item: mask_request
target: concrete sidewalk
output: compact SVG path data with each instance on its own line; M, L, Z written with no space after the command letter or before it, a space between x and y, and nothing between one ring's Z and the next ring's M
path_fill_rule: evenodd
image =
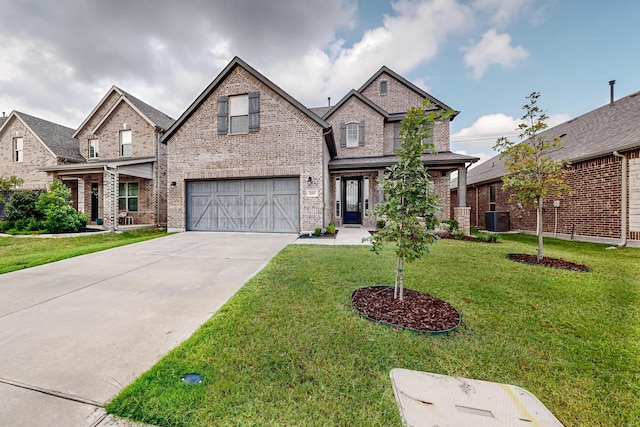
M362 242L362 238L366 238L371 235L367 229L358 227L340 227L336 236L335 239L327 238L299 238L293 243L300 244L334 245L371 245L367 242Z
M170 350L187 338L228 300L245 282L264 267L282 248L296 239L296 235L236 233L182 233L15 272L0 275L0 426L98 426L131 425L126 421L121 423L106 417L103 406L124 387L149 368Z

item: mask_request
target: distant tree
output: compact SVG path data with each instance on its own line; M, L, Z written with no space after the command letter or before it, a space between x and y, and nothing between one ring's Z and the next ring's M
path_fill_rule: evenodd
M14 191L17 187L21 186L24 182L22 179L15 176L12 176L8 178L0 177L0 203L6 202L5 197L7 193Z
M408 110L400 131L402 145L399 151L400 161L388 168L383 177L378 180L378 186L384 195L384 200L378 203L373 211L374 216L385 219L384 227L368 239L372 244L372 249L379 253L384 242L395 242L395 252L398 258L396 271L394 299L403 299L404 279L404 261L412 262L429 252L429 245L438 239L434 230L437 224L436 212L442 207L434 191L434 185L421 158L425 151L434 152L434 145L425 143L431 134L435 122L448 119L451 115L452 111L436 110L434 105L425 100L421 108L413 107Z
M521 118L523 122L517 128L520 132L519 136L522 142L518 143L513 142L505 137L499 138L493 148L500 153L500 158L504 160L506 172L502 179L503 183L502 190L513 190L510 201L514 199L523 205L534 206L537 210L537 226L538 244L537 259L539 263L543 258L543 201L547 195L558 196L570 192L571 188L565 183L567 172L565 167L567 160L556 160L551 157L552 152L562 147L559 136L550 141L540 133L548 127L546 123L548 117L542 109L538 106L537 102L540 97L540 92L533 92L525 98L529 101L523 106L524 114Z

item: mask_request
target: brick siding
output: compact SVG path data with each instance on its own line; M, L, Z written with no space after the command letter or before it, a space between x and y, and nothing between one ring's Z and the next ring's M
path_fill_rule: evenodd
M605 238L620 238L621 218L621 180L622 164L620 158L611 155L572 164L566 183L572 188L573 193L558 198L560 206L557 210L558 216L557 233ZM523 230L535 232L536 228L536 210L532 207L519 207L516 202L508 202L510 192L502 190L501 181L477 186L469 186L467 192L467 201L471 209L471 227L486 228L484 213L489 210L489 185L496 185L496 211L510 211L511 230ZM549 197L544 200L543 231L553 233L555 226L555 218L554 197ZM630 240L639 240L640 234L636 231L628 231ZM639 158L640 149L628 154L629 159ZM452 200L455 207L457 199L457 190L452 190Z
M24 180L22 188L29 189L47 189L53 179L48 176L46 172L39 171L38 169L45 166L52 166L57 164L57 160L52 154L29 130L20 120L14 116L9 119L10 123L6 124L4 129L0 137L0 176L7 178L11 176L15 176ZM14 137L23 137L23 162L14 162Z
M185 198L186 180L195 179L212 179L230 177L239 178L281 176L300 176L300 230L310 230L323 224L323 130L321 126L281 97L238 65L167 142L168 154L168 182L176 181L177 185L168 187L168 229L184 230L186 226ZM260 92L260 131L233 135L217 135L217 97L244 94L254 91ZM310 175L314 181L311 187L306 182ZM315 189L317 196L312 196Z

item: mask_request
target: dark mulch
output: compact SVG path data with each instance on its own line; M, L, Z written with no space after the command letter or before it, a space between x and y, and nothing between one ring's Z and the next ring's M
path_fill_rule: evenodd
M466 235L464 236L460 239L456 238L453 234L449 232L444 232L442 231L437 233L437 236L443 239L450 239L466 241L471 241L475 242L479 240L474 236L470 235Z
M336 230L335 233L325 233L319 236L306 234L300 234L299 237L300 238L323 239L322 238L334 239L337 235L339 230Z
M515 261L529 264L534 265L541 265L546 267L550 267L569 270L585 272L589 270L588 266L574 263L561 259L552 258L548 257L543 257L540 263L537 261L537 257L535 255L523 254L507 254L507 258Z
M451 305L440 299L428 294L404 288L404 300L394 299L394 288L386 286L374 286L355 290L352 295L352 307L362 315L374 320L404 328L427 332L438 332L447 331L460 325L460 315Z

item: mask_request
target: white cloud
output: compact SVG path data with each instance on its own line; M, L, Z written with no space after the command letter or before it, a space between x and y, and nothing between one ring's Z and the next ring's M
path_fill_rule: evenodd
M473 0L472 7L476 10L490 14L490 23L494 25L504 26L510 23L520 14L531 5L532 0Z
M499 35L495 29L491 29L483 35L481 40L476 44L462 50L465 50L464 58L465 64L473 69L473 76L477 79L481 78L488 67L493 64L499 64L506 68L512 68L516 66L518 62L528 58L530 54L523 46L511 46L511 35L504 33Z
M522 121L513 117L500 113L495 113L481 116L470 126L454 133L451 136L451 141L452 151L462 154L475 153L470 155L481 158L480 163L498 154L493 149L497 139L504 136L513 141L518 141L520 131L516 129ZM552 127L565 122L571 118L566 113L551 115L547 121L548 128Z
M384 16L383 25L366 31L361 40L346 48L341 40L330 45L330 56L318 48L310 50L303 58L292 58L284 64L273 64L268 71L273 80L287 90L295 97L307 104L323 103L327 95L337 100L353 88L357 88L384 64L400 74L407 73L419 65L435 57L449 36L463 30L474 18L471 8L452 0L437 0L429 2L418 2L406 0L401 0L392 4L394 14Z

